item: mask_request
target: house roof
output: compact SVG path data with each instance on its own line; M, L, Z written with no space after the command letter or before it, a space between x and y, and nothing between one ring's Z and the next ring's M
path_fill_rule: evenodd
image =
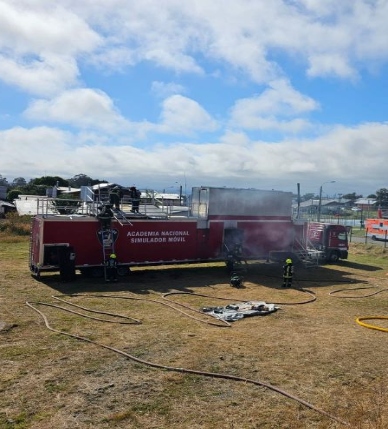
M322 199L321 202L321 206L332 205L342 205L346 204L351 201L347 199L341 199L341 202L337 199ZM319 204L319 199L312 199L302 202L301 202L299 206L303 208L304 207L318 206ZM294 208L298 204L293 204Z
M377 201L375 199L361 198L359 200L358 198L355 202L356 205L372 205L376 203Z
M1 200L0 201L0 206L10 207L15 208L15 205L11 203Z
M94 185L90 187L90 188L94 190L103 189L109 188L115 186L120 186L114 183L99 183L101 184ZM63 193L74 193L81 192L81 188L61 187L57 187L57 190L62 192Z

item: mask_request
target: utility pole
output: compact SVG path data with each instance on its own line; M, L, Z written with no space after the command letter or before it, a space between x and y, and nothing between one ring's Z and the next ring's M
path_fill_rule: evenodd
M327 181L329 182L324 182L320 187L319 198L319 202L317 216L317 221L320 222L321 215L322 197L323 185L327 183L335 183L335 181Z

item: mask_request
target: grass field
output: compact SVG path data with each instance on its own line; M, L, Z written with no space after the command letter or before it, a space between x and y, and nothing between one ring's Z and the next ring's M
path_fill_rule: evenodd
M0 353L1 361L0 384L0 428L167 428L227 428L231 429L270 428L337 428L382 429L388 427L388 393L387 354L388 320L368 320L384 330L368 329L356 323L356 317L388 316L388 259L383 248L351 243L349 260L339 264L310 268L296 267L295 289L281 289L281 267L273 263L250 263L243 289L232 289L223 264L133 269L130 276L113 285L79 276L73 283L63 283L56 274L44 274L40 282L31 277L28 268L28 238L2 231L0 235ZM215 321L195 311L205 306L225 305L234 301L260 300L278 304L280 310L267 316L246 318L228 326L214 326ZM57 300L53 296L64 296L68 302L105 313L93 313ZM27 306L28 301L45 315L54 332L47 329L42 315ZM163 294L173 291L189 292L173 295L163 298ZM58 306L96 318L92 319L62 309ZM179 371L172 368L194 369L197 373ZM119 318L111 314L118 314L139 320ZM101 322L101 318L123 324ZM226 377L211 376L207 373L222 374Z

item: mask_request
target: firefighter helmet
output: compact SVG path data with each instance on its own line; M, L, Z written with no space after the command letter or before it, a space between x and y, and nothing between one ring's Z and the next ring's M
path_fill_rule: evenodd
M285 264L292 264L292 260L289 258L288 259L287 258L285 262L287 263Z
M110 258L115 259L116 259L116 256L113 252L110 256Z

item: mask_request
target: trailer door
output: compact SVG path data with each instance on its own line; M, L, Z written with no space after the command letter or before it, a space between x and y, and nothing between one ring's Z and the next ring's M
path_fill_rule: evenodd
M244 232L242 229L234 228L226 228L224 231L224 238L223 245L226 254L234 254L235 252L240 253L242 252L242 248L244 237Z
M200 188L199 193L199 200L198 215L200 219L207 219L208 217L209 196L209 192L208 188Z

